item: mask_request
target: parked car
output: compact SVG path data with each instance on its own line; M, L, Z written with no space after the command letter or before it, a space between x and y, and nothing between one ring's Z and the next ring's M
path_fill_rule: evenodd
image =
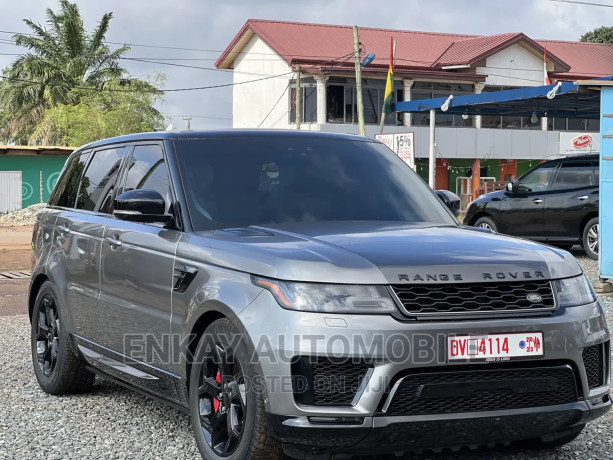
M282 451L293 457L397 452L514 442L552 448L572 441L588 423L610 410L610 341L603 310L581 268L568 252L461 225L428 186L386 146L366 138L325 133L285 131L189 132L139 134L100 141L81 147L70 156L45 209L38 215L33 236L33 266L29 297L32 359L36 378L44 392L55 395L88 391L96 373L190 413L196 443L205 459L278 459Z
M490 229L497 232L543 242L567 249L576 244L582 245L588 257L598 259L599 244L598 240L599 228L598 219L599 197L599 155L583 155L562 158L545 162L530 170L515 182L507 184L506 190L485 194L473 201L468 208L464 220L464 224Z

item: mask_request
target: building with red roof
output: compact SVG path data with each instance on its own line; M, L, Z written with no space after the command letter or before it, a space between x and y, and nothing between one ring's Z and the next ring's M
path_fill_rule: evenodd
M396 41L394 72L396 101L413 100L542 85L545 79L544 62L551 82L595 78L613 75L613 45L534 39L520 32L483 36L360 27L359 32L362 56L375 52L374 61L362 70L363 101L367 135L372 137L378 132L390 54L390 36ZM233 69L233 126L239 128L295 128L296 88L296 69L301 68L301 129L353 133L358 133L352 26L330 25L251 19L246 22L215 63L218 69ZM575 136L598 132L598 120L556 118L437 115L437 187L459 192L457 177L463 177L474 159L481 159L481 176L501 180L517 177L543 159L568 153L567 143ZM420 159L428 156L428 114L389 114L385 121L385 133L414 131L418 173L427 177L427 163ZM599 151L598 135L588 149Z

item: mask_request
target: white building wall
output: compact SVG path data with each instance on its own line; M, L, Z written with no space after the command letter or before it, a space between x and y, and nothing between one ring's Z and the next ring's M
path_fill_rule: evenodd
M257 128L262 121L261 128L289 128L288 106L289 100L289 92L288 83L294 76L290 74L286 76L237 85L233 87L233 128ZM261 39L254 35L234 62L233 80L235 84L268 76L277 75L291 72L290 66L279 56ZM276 105L273 110L274 103L278 101Z
M483 129L452 127L437 127L435 131L437 152L437 158L446 158L515 159L548 159L559 155L559 139L560 133L556 131L491 129ZM427 158L429 154L429 127L385 126L384 133L415 132L415 149L417 158ZM358 132L357 125L326 124L317 126L320 131L354 134ZM378 127L373 125L366 125L366 137L374 137L378 131Z
M543 84L544 77L543 72L543 56L539 56L530 51L520 44L515 44L487 58L486 59L486 67L477 67L477 73L487 75L486 81L486 85L507 86L539 86Z

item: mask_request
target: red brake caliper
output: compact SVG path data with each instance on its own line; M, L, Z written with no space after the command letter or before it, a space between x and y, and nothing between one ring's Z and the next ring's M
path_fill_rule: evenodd
M217 413L219 409L220 403L215 394L213 400L214 412ZM221 375L218 369L215 379L216 382L221 383Z

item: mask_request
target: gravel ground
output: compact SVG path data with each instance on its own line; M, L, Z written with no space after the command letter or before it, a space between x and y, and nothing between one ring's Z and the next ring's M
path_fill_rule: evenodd
M0 318L0 360L2 367L0 374L0 459L126 459L130 458L149 459L164 459L173 458L200 459L191 431L188 416L178 411L109 382L98 380L92 392L84 395L65 397L55 397L44 394L38 387L32 369L29 348L29 327L27 315ZM538 452L502 449L481 449L474 452L451 453L418 457L436 460L449 460L457 458L514 460L533 459L611 459L613 450L613 413L609 414L588 425L579 438L572 443L556 450ZM576 251L576 255L593 282L597 279L597 264ZM613 326L613 296L601 297L609 324Z
M17 226L32 226L35 222L36 217L39 212L46 207L46 203L38 203L40 204L35 204L23 209L2 215L0 215L0 225Z

